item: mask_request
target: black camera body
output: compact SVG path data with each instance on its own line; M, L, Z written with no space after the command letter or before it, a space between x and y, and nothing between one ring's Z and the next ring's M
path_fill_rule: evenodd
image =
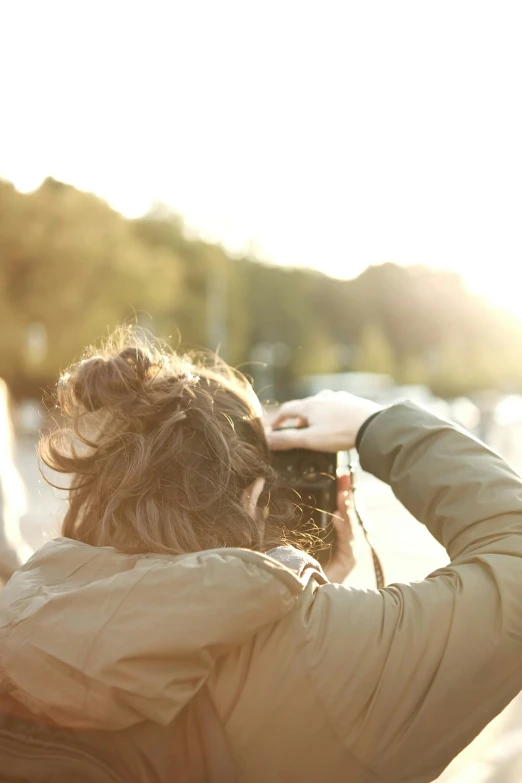
M337 510L337 454L305 449L292 449L284 451L272 451L272 464L278 475L278 480L275 491L288 497L296 505L293 529L303 534L312 536L314 541L311 548L311 554L324 566L330 561L335 540L335 529L332 522L332 516Z

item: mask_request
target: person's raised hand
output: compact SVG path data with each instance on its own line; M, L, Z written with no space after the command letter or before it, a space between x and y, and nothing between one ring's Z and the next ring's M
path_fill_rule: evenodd
M285 450L295 448L303 448L334 453L354 448L358 430L369 417L383 408L376 403L344 392L322 392L314 396L281 404L276 416L267 429L267 440L271 450ZM298 429L285 428L277 429L290 421L295 421Z

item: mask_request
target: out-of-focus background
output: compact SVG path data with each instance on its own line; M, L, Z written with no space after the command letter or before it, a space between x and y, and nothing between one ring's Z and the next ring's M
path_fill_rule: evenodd
M522 74L522 10L517 2L369 2L231 1L67 2L19 0L0 6L0 360L1 391L0 456L4 538L22 561L59 527L65 497L49 489L39 475L34 446L47 417L41 401L64 368L88 345L123 320L132 320L183 347L217 349L226 360L250 374L261 399L268 403L329 388L344 389L388 403L407 396L468 428L522 471L522 305L517 281L521 259L522 116L518 108ZM359 491L390 581L418 580L445 561L445 553L377 481L363 474ZM516 702L450 768L443 781L519 781L522 774L521 704ZM368 554L361 542L361 562L350 581L367 585L371 580Z

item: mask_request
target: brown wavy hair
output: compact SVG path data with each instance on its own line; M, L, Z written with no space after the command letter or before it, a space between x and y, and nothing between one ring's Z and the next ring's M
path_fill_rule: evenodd
M269 492L275 481L257 397L246 378L216 357L178 354L133 327L122 327L98 348L93 347L59 379L56 401L62 425L42 437L39 447L40 458L51 470L71 475L68 509L63 522L62 535L91 545L112 546L127 553L148 552L178 554L220 547L241 547L262 551L286 542L283 522L293 513L290 508L276 507ZM242 501L243 492L259 476L266 479L256 519L247 512Z

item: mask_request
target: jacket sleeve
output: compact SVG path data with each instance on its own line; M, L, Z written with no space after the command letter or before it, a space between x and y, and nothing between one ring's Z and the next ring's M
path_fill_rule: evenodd
M474 438L409 402L386 409L369 424L359 448L362 467L390 485L401 502L447 550L451 563L418 583L391 585L379 591L363 591L330 584L317 588L313 604L300 619L307 637L302 649L311 680L331 726L348 753L366 767L371 779L400 783L427 783L437 777L450 761L522 690L522 481L503 460Z

